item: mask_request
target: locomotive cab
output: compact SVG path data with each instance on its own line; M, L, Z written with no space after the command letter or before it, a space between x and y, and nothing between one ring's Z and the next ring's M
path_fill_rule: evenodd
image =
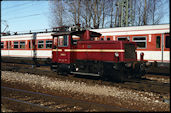
M100 33L90 32L86 30L82 31L75 31L59 32L52 34L53 38L52 51L52 63L51 68L53 71L57 71L57 72L62 74L66 73L66 74L70 72L72 70L69 68L73 67L70 65L75 62L75 58L76 59L74 54L75 50L77 47L77 41L79 41L94 40L90 38L97 37L101 36L101 34Z
M65 75L70 74L79 74L84 75L99 76L106 79L121 81L131 76L132 77L141 77L142 73L144 73L144 69L145 63L142 61L137 61L136 52L136 45L134 42L124 41L98 41L100 40L95 41L94 38L96 37L100 37L101 35L102 34L86 30L82 30L84 31L75 31L59 32L52 34L53 38L52 53L52 62L51 69L59 74Z

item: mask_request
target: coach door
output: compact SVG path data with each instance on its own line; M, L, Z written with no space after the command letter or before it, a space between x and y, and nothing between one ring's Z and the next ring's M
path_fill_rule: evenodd
M170 62L170 34L169 33L165 33L164 35L163 33L163 46L162 51L163 49L162 54L163 54L162 58L162 62Z
M8 55L9 57L10 55L11 43L11 41L8 41L7 43Z

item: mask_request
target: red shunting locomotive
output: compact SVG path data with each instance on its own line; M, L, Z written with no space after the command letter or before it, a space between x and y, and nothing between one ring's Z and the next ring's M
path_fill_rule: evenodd
M135 42L123 41L113 41L95 40L95 38L101 37L101 33L93 32L88 30L84 30L80 31L73 31L57 32L53 34L52 33L53 38L52 51L52 62L51 69L59 74L72 74L70 73L77 74L95 76L99 76L106 79L117 81L124 81L128 79L129 78L139 78L143 75L145 74L146 61L137 61L136 44Z

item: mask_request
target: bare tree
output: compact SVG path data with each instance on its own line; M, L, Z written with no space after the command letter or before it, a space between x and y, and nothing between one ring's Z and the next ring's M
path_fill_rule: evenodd
M51 4L51 10L53 15L52 16L52 26L55 25L55 26L58 25L59 26L63 26L65 24L64 21L64 17L65 13L64 4L62 0L58 0L56 1L51 1L50 6Z
M140 1L136 1L136 8L133 10L136 10L135 15L136 15L135 18L135 24L133 25L140 25L155 24L159 24L159 23L162 18L164 14L162 8L163 6L164 8L164 2L166 1L162 0L138 0Z
M149 12L150 17L149 21L150 19L149 23L152 24L159 24L160 21L164 15L163 10L159 10L163 8L161 7L164 6L164 1L158 0L150 0L150 1L149 5L150 3Z
M92 21L91 23L92 19L92 14L91 10L92 6L91 8L92 3L91 5L91 0L82 0L81 2L81 6L82 6L80 10L81 15L80 13L81 18L81 22L82 26L86 28L90 28L91 26Z
M82 27L89 28L99 28L110 27L129 26L141 25L154 24L159 24L160 20L164 17L164 13L162 13L164 4L164 2L168 2L168 0L53 0L55 1L50 1L51 10L52 14L52 24L56 26L78 24L78 23L82 25Z

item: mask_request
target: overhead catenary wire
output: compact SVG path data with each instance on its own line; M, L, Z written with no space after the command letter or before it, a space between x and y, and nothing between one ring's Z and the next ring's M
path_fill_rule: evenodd
M43 11L41 10L39 10L35 9L37 10L33 9L35 10L30 10L30 8L25 8L22 10L18 10L17 8L16 12L17 10L17 13L15 13L15 18L12 13L12 17L10 17L10 15L7 16L11 18L5 18L5 16L3 16L3 18L10 21L11 20L13 20L16 19L14 20L18 19L32 16L37 16L42 14L39 12L36 13L36 12L35 13L37 14L32 14L19 16L16 15L26 14L27 12L39 11ZM42 8L42 5L38 4L34 4L36 5L40 5ZM16 11L14 10L13 10L14 13ZM25 13L20 13L23 12ZM5 15L4 13L3 15ZM44 6L44 5L43 4L43 6ZM2 12L3 14L3 11ZM47 11L47 13L48 13L48 12Z
M25 10L30 10L30 7L33 7L38 5L42 7L44 5L41 5L41 3L34 3L34 4L33 3L32 4L30 3L29 6L27 4L23 5L23 7L17 7L16 8L12 10L12 12L20 12L20 13L18 13L18 14L23 14L23 13L21 13L21 12L29 12ZM5 14L9 12L11 12L11 10L5 9L4 10L3 9L1 13L4 15ZM10 16L9 14L8 16ZM33 6L33 5L35 5ZM17 14L17 13L16 13Z
M30 15L20 16L11 18L7 18L6 20L11 21L19 21L21 19L30 18L28 17L33 17L37 16L44 15L44 13L48 13L49 12L45 12L41 13L31 14Z
M9 18L6 20L11 20L23 18L28 17L42 15L40 13L38 14L34 14L22 16L17 17Z
M17 6L17 5L15 7L11 7L11 8L4 8L2 7L2 13L8 12L12 10L12 11L15 11L14 9L17 9L17 10L22 8L22 9L26 7L30 7L30 5L35 5L35 3L33 4L33 2L30 3L24 3ZM29 6L28 6L29 5Z
M18 26L25 25L28 23L29 19L33 21L35 20L34 18L36 18L36 20L37 22L37 18L38 19L40 15L45 15L46 17L48 13L47 10L43 10L47 8L44 7L48 7L47 6L46 2L43 2L39 1L41 2L36 3L38 2L27 3L29 2L21 3L20 1L20 5L17 1L17 3L12 5L13 4L4 4L3 2L3 6L5 6L1 9L3 9L2 14L3 12L3 16L2 18L9 21L10 24L16 22L14 23ZM44 31L47 29L39 29L39 28L35 30L32 30L34 28L30 27L30 30L28 29L28 31L22 31L22 32L28 32L27 33L31 30L32 32L34 31L38 31L42 30ZM24 24L16 24L17 23L23 22L22 23ZM15 29L12 31L10 29L10 32L16 31L15 30ZM42 28L44 24L42 22ZM48 32L50 29L52 28L48 28ZM27 21L27 23L24 23L25 22L23 21ZM21 32L20 30L16 32ZM4 8L8 8L6 9L5 9ZM10 13L5 13L8 12ZM11 9L7 9L9 8ZM26 26L28 27L28 25Z
M32 3L25 4L27 3L21 3L23 4L19 4L8 7L4 7L4 9L2 6L2 10L5 9L9 10L10 9L23 6L26 5L30 4Z
M54 29L52 28L45 28L43 29L34 29L22 31L11 31L9 32L13 34L16 33L18 34L27 33L40 32L51 31Z

